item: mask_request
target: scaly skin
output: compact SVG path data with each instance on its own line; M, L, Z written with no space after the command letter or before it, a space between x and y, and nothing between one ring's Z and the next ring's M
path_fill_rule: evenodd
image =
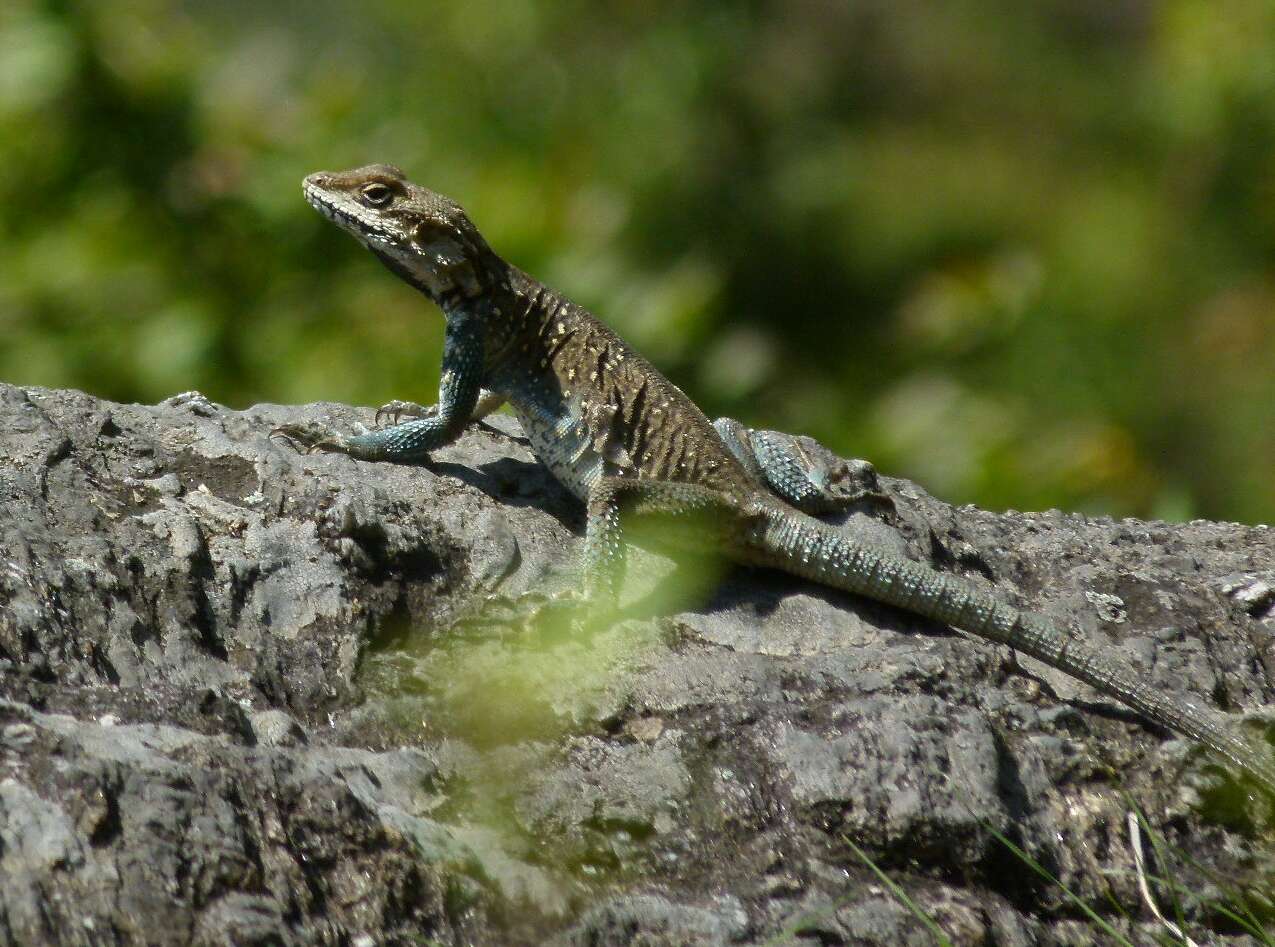
M622 567L621 513L659 516L664 540L701 547L709 539L735 560L778 569L941 621L1031 655L1125 704L1155 723L1198 740L1256 778L1270 792L1275 793L1275 767L1207 708L1157 691L1113 656L1097 652L1061 633L1041 617L1017 610L957 578L871 547L801 511L819 512L839 503L799 440L770 432L754 432L724 418L714 426L687 396L594 316L496 256L458 204L406 180L401 171L385 164L339 173L318 172L305 179L305 196L318 210L360 240L393 271L438 304L445 316L445 343L438 405L430 410L402 402L386 406L390 414L417 414L416 419L358 436L321 438L313 444L366 460L416 462L458 437L467 422L506 401L513 407L537 457L587 506L586 566L595 595L613 597Z

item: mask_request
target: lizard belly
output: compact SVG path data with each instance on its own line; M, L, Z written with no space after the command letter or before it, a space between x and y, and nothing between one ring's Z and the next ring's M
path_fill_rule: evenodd
M584 418L565 405L555 412L540 405L514 402L512 406L535 455L563 485L581 500L586 500L594 484L604 475L623 475L620 469L607 470L609 466L596 446L597 439Z

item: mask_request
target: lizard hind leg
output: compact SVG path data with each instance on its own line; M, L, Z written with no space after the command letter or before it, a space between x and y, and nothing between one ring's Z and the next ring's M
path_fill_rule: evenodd
M577 638L592 629L609 624L618 611L620 590L626 571L627 559L622 514L634 505L637 481L605 476L593 485L587 496L586 532L582 556L580 581L576 585L557 588L547 592L526 591L512 598L497 594L491 595L476 612L464 620L467 625L480 626L493 624L535 630L555 636L563 632ZM644 495L648 492L645 486L639 491Z
M588 494L586 533L581 565L583 574L574 584L558 585L546 590L526 590L512 597L499 593L492 593L464 622L468 626L480 627L490 625L532 630L555 637L564 632L574 637L606 622L617 610L619 589L625 572L626 558L620 520L621 506L613 478L603 478Z
M712 488L680 482L604 476L593 486L588 495L588 511L583 561L586 598L601 607L615 608L627 563L626 540L636 538L640 544L653 546L665 551L686 551L700 555L724 548L725 537L717 535L738 523L741 512L738 502L728 495Z

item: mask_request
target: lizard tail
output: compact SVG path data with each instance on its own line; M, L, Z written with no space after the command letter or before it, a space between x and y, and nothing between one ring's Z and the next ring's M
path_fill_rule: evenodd
M1190 697L1167 694L1148 683L1120 661L1063 634L1042 617L1019 610L984 593L959 578L857 542L845 532L801 514L785 511L783 516L767 517L753 544L760 563L919 614L1012 647L1096 688L1157 724L1197 740L1253 776L1275 796L1275 764L1263 759L1256 748L1235 734L1214 712L1193 702Z

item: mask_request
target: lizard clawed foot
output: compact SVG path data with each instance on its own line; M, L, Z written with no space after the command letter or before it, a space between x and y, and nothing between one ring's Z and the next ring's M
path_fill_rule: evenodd
M395 399L380 406L375 413L375 425L380 427L383 417L389 418L391 423L397 425L403 416L420 418L434 416L438 410L438 405L424 406L414 402Z
M298 453L305 455L318 452L347 452L341 437L328 431L318 430L303 425L287 424L274 429L267 435L270 439L284 442Z
M819 475L810 480L818 494L807 497L801 507L805 512L815 514L830 514L845 513L865 503L880 509L880 518L887 522L897 522L898 509L893 497L883 490L874 465L865 460L838 457L812 439L801 439L809 441L820 453L818 465L810 468Z
M898 517L898 507L893 497L887 493L875 487L868 487L864 486L838 495L836 502L829 512L842 512L860 504L870 504L880 510L882 519L888 522L895 522Z

